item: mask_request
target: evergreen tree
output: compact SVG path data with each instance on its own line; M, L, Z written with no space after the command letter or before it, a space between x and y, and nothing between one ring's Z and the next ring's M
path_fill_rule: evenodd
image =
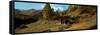
M59 12L59 8L56 12L56 16L59 17L60 16Z
M43 9L43 13L41 14L43 14L43 18L46 19L50 19L53 15L53 10L50 5L50 4L47 3L44 7Z

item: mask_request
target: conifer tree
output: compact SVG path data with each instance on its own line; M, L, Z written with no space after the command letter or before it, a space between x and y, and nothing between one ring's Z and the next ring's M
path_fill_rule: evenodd
M47 3L44 7L43 9L43 13L42 14L44 19L50 19L53 15L53 10L50 5L50 4Z

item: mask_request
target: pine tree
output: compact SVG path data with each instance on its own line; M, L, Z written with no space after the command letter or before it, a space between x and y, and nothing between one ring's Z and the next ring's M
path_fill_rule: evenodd
M59 8L56 12L56 16L59 17L60 16L59 12Z
M46 19L50 19L53 15L53 10L50 5L50 4L47 3L44 7L43 9L43 13L41 14L43 14L43 18Z

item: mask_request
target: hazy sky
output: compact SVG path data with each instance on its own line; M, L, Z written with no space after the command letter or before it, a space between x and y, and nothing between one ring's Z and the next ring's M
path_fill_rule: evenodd
M46 5L42 3L31 3L19 2L15 2L15 9L20 9L24 10L31 9L38 9L36 10L40 9L44 9L42 8ZM68 5L56 4L50 4L51 8L54 8L55 11L59 9L60 10L62 11L67 9L68 7Z

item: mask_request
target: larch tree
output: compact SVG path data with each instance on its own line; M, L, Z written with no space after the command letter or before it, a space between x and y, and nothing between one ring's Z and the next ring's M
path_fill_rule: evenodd
M50 19L53 15L53 10L50 5L50 3L49 5L48 3L44 6L42 16L43 14L43 19Z

